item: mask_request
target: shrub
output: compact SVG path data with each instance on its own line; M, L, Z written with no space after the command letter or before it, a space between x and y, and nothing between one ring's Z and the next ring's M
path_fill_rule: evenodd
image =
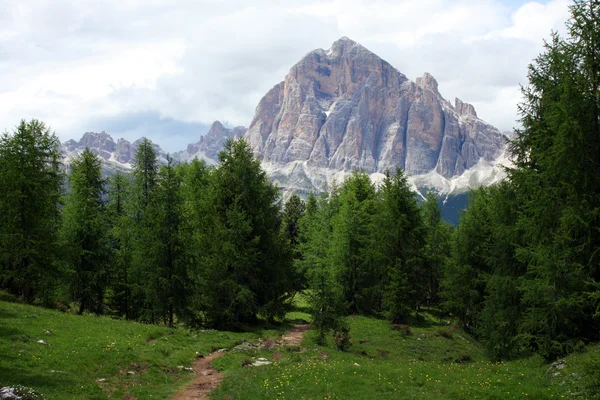
M337 327L334 331L333 339L336 346L339 350L343 351L347 351L350 347L352 343L351 342L350 328L347 325L343 324L341 326Z
M441 329L437 331L440 337L441 336L448 339L452 339L453 337L453 335L451 331L445 329Z
M455 360L456 363L466 363L472 361L472 358L470 354L466 353L460 353Z
M392 326L392 330L395 330L400 332L405 336L411 336L412 334L411 328L408 325L404 324L395 324L393 325Z

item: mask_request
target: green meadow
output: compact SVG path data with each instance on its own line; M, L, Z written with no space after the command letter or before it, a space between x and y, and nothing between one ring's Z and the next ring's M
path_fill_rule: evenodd
M212 364L225 375L221 386L211 394L214 399L474 399L599 399L600 345L592 345L551 365L538 356L503 362L491 361L480 344L468 335L430 314L423 313L423 319L406 330L394 330L388 322L360 316L346 318L351 328L352 345L348 351L339 351L331 342L324 346L315 345L315 332L308 331L301 347L278 347L228 352ZM194 374L183 369L190 367L195 357L222 348L231 348L239 342L278 337L288 325L240 333L205 330L172 329L96 316L79 316L16 303L0 302L0 386L21 384L44 394L47 399L167 399L192 380ZM303 306L288 315L288 323L310 320ZM262 356L273 364L259 367L242 366Z

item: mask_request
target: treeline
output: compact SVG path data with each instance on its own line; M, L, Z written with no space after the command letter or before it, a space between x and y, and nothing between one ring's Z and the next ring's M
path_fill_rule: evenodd
M307 205L294 194L282 209L279 190L270 183L245 141L228 141L216 167L208 167L198 160L176 165L171 161L159 167L153 145L146 139L139 145L130 174L116 173L107 179L102 176L101 160L88 149L70 162L68 174L62 172L58 139L42 122L23 120L12 134L4 134L0 142L0 283L3 288L29 302L37 301L49 305L76 304L78 313L108 314L135 320L172 326L177 321L193 326L232 328L253 322L259 316L267 319L282 318L294 294L310 287L317 319L323 317L322 332L337 327L341 316L351 313L378 315L398 322L423 305L437 305L441 266L449 250L449 227L442 222L435 195L430 195L421 210L402 172L386 176L379 190L364 173L355 173L323 198L309 197Z
M107 180L102 176L100 159L88 149L72 161L66 181L61 171L58 139L38 120L20 123L12 135L4 134L0 142L0 286L28 302L38 301L48 305L77 304L77 311L113 315L135 320L172 326L176 320L189 325L234 328L253 322L259 316L269 319L283 316L290 298L298 288L289 239L283 229L278 190L270 183L245 142L228 142L220 156L220 166L209 169L201 160L175 166L170 159L167 165L159 166L151 143L145 139L138 148L131 174L116 173Z
M332 190L328 196L317 199L314 195L310 195L306 204L305 216L299 220L297 247L299 256L296 261L298 268L307 277L314 325L319 330L319 339L323 341L328 330L344 333L345 328L341 317L352 314L370 315L387 319L396 323L405 323L410 314L417 313L424 306L434 307L440 304L439 285L443 265L449 254L450 227L442 221L435 194L430 193L421 208L402 171L394 174L387 173L379 188L372 183L368 175L357 172L345 180L342 186Z
M523 88L524 100L520 107L522 126L509 146L515 166L508 170L508 180L494 187L480 189L474 193L454 235L451 258L443 280L445 305L461 322L463 326L485 341L491 354L499 358L515 356L532 350L550 359L569 352L592 340L600 340L600 139L599 118L600 94L600 3L593 1L576 1L571 7L571 18L567 24L569 35L564 39L555 34L545 46L545 50L529 68L529 85Z

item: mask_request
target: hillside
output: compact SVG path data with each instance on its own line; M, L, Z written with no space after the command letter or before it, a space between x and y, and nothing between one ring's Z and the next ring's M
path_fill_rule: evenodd
M314 345L314 333L309 331L300 347L260 349L250 347L228 353L212 363L225 376L222 384L210 397L216 399L291 399L314 398L343 399L418 398L439 399L544 399L555 398L588 399L599 398L594 389L594 374L600 365L600 347L595 345L553 364L546 364L539 356L504 362L488 361L481 346L468 335L428 313L425 320L406 329L392 330L388 322L364 317L349 317L353 344L347 352L341 352L331 345L321 346ZM93 316L78 316L20 304L0 302L0 387L19 384L33 388L51 399L100 399L115 398L132 399L169 398L192 380L194 374L186 370L198 354L206 354L218 348L230 348L244 340L255 344L259 337L278 337L281 331L265 330L241 333L172 329ZM242 367L257 358L267 358L272 364L259 367ZM288 314L288 318L309 319L300 307L297 312Z

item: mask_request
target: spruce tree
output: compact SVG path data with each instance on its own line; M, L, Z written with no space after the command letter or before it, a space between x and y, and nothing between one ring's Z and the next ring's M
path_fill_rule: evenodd
M373 263L373 259L370 255L371 233L373 229L373 217L375 213L376 195L375 188L366 174L356 172L346 179L339 192L339 210L332 218L332 238L330 254L330 262L334 270L335 278L340 283L342 292L342 300L345 304L348 312L354 314L369 314L377 310L378 298L377 292L379 272L377 270L380 266Z
M110 256L110 248L104 199L105 191L104 185L105 181L102 177L100 160L87 147L84 152L71 162L71 171L69 175L70 191L66 198L61 234L66 251L66 259L70 276L70 286L73 299L79 303L79 314L87 310L101 315L104 310L104 299L107 282L107 269Z
M159 246L152 224L153 215L151 209L155 198L158 181L158 166L156 152L152 144L148 139L144 138L137 147L132 172L133 177L131 186L132 196L129 206L132 219L130 228L132 257L130 271L131 309L133 317L149 322L156 323L160 321L162 310L157 310L157 293L153 290L156 286L154 270L148 262L149 252Z
M207 295L207 316L212 325L222 327L233 326L254 321L259 313L270 319L283 316L286 304L293 290L292 254L281 231L281 220L278 189L272 185L246 142L229 140L219 156L220 164L211 176L211 187L213 206L211 213L211 246L205 258L207 260L205 286L204 290Z
M439 302L438 294L439 290L439 282L443 273L443 269L448 261L450 254L450 228L442 219L437 197L431 190L426 196L426 200L422 206L423 219L425 232L425 245L423 251L423 260L422 269L419 273L420 277L418 284L418 298L422 304L431 305L437 305Z
M60 169L59 141L55 134L40 121L34 119L28 122L22 120L12 134L4 133L0 139L0 286L29 302L41 296L45 301L50 301L51 293L59 277L57 245L60 222L59 216L62 176Z
M598 125L598 72L600 68L598 29L600 5L597 1L575 1L571 9L571 18L568 23L569 35L565 40L554 33L543 52L530 67L528 76L529 84L523 90L524 101L520 106L522 126L511 145L515 166L510 172L510 179L518 189L523 211L516 225L523 233L523 244L516 249L516 256L527 268L520 287L526 307L519 329L522 341L549 358L559 356L571 350L578 340L598 338L599 322L592 317L598 307L598 294L600 232L597 228L600 224L600 133Z
M336 205L337 192L335 189L328 198L322 197L318 200L311 192L307 200L305 215L299 221L299 248L303 256L296 261L297 266L306 275L309 289L308 296L313 327L317 330L317 343L324 344L330 331L338 329L342 324L342 318L344 314L340 284L335 280L334 271L330 263L329 255L331 242L331 234L332 230L331 223L332 208Z
M386 317L396 323L404 322L412 310L416 310L417 304L417 289L416 284L420 277L419 273L423 262L421 254L424 242L424 229L421 214L414 194L410 188L406 176L401 170L397 170L393 175L387 170L380 191L380 200L377 211L373 234L374 238L372 247L376 258L375 262L382 266L378 279L381 287L381 309Z
M132 237L132 219L128 212L131 202L132 195L131 190L131 176L118 171L108 179L107 200L107 217L110 227L109 235L112 253L109 271L109 291L107 301L111 309L118 315L130 320L133 316L131 293Z

